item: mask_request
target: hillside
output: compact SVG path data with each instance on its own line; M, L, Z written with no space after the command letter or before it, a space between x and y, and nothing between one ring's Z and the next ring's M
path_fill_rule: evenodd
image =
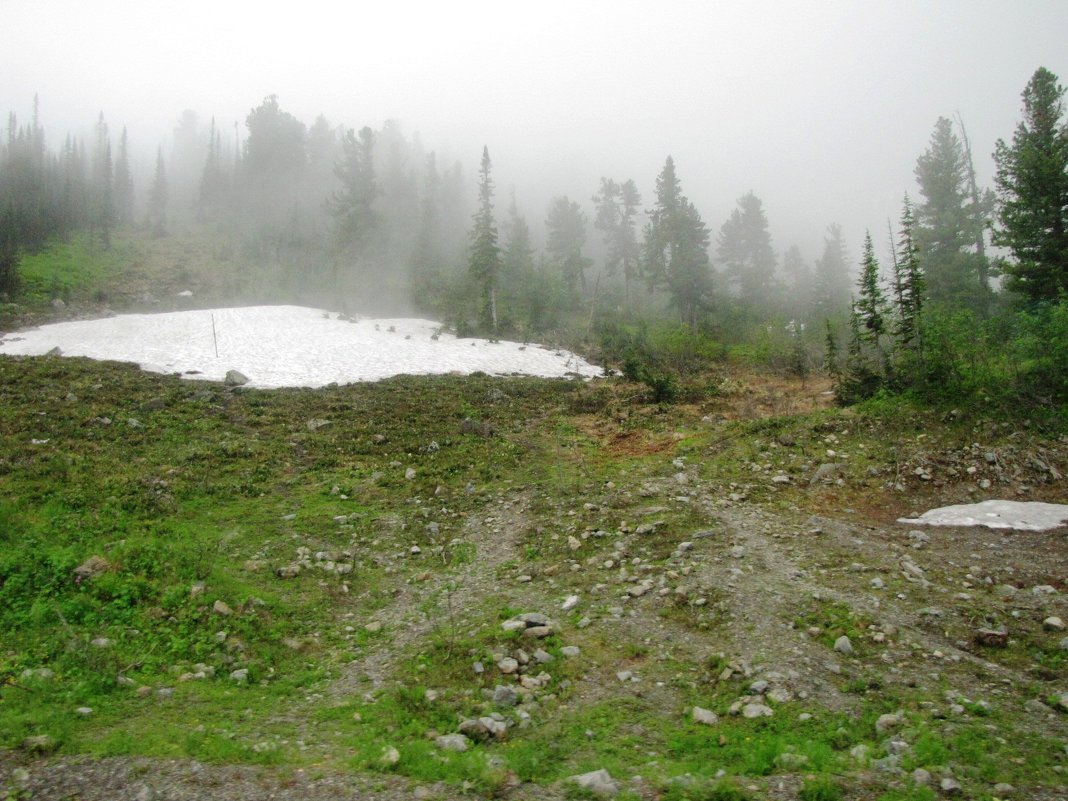
M725 370L700 404L648 405L644 387L618 379L579 383L535 378L413 377L314 390L242 390L79 359L2 357L0 361L0 623L5 633L0 664L0 776L12 798L319 798L588 797L566 778L606 769L623 799L802 798L1063 798L1066 751L1065 529L1043 532L911 527L894 522L940 505L994 498L1063 501L1068 441L1033 421L928 412L888 403L855 411L828 408L824 385Z

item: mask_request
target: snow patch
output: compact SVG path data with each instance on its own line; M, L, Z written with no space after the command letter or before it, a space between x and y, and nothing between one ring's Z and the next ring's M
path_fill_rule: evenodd
M1024 502L1001 500L990 500L979 503L955 505L933 509L916 518L900 518L897 522L909 524L921 524L937 526L984 526L996 529L1011 529L1027 531L1043 531L1060 527L1068 524L1068 505L1037 502Z
M148 314L133 314L43 326L0 341L0 355L44 355L58 346L64 355L138 363L146 371L180 374L187 378L223 381L228 370L237 370L250 378L246 386L260 388L309 387L379 380L401 374L486 373L496 375L516 374L549 377L597 377L603 370L568 351L531 344L470 338L460 339L443 331L439 323L422 319L355 319L317 309L293 306L261 306Z

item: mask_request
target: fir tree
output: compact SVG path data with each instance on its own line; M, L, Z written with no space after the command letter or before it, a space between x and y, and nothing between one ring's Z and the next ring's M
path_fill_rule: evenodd
M643 272L651 289L661 287L666 289L686 324L695 332L701 319L711 305L712 280L708 255L709 233L694 205L682 194L673 159L669 156L656 182L657 204L649 213L649 221L645 229L643 256Z
M999 195L998 226L995 232L995 243L1010 248L1015 259L1004 267L1009 277L1008 285L1033 300L1053 300L1068 293L1068 128L1062 118L1065 89L1059 85L1057 76L1043 67L1036 71L1023 92L1024 118L1017 126L1011 146L999 139L994 156L997 166L995 181Z
M488 147L484 147L479 170L479 204L469 236L470 244L469 248L468 271L478 287L482 300L481 316L483 325L494 334L498 332L497 295L501 275L502 263L493 211L493 202L494 189L491 174L492 165L488 151Z

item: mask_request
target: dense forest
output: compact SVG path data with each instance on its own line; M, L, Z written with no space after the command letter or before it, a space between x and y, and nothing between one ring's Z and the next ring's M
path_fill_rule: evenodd
M690 378L730 353L802 374L824 369L834 376L840 400L851 402L883 392L911 392L931 400L1026 398L1039 403L1068 397L1068 130L1058 76L1039 68L1024 89L1021 119L1015 131L994 145L995 186L980 186L976 177L976 154L962 119L939 118L915 166L916 188L904 187L899 220L878 222L854 241L829 219L822 252L810 260L795 244L777 249L761 199L748 191L721 225L709 224L685 193L685 166L667 156L658 176L606 176L583 198L555 197L536 221L522 215L515 190L503 198L495 186L490 145L469 175L459 163L446 164L394 121L357 130L319 117L309 125L284 110L270 95L248 113L244 130L225 131L189 110L181 114L168 147L159 144L151 171L135 170L132 143L101 114L87 137L46 135L38 120L37 98L27 121L11 111L0 151L0 292L9 302L21 300L21 261L55 243L78 237L91 251L106 252L119 232L154 238L195 235L211 242L220 270L238 271L273 288L278 298L322 303L342 311L408 307L439 318L463 334L524 338L569 338L649 385L661 401L702 388Z

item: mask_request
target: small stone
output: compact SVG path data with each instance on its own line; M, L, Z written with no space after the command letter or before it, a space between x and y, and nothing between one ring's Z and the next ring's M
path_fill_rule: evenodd
M912 773L913 782L918 785L925 786L931 783L932 777L930 772L922 768L916 768Z
M563 656L571 658L579 656L582 650L577 646L569 645L561 647L560 651Z
M883 714L876 720L875 727L877 733L882 734L895 730L903 724L904 720L902 716L898 714Z
M364 626L365 631L369 633L377 633L381 631L383 627L381 621L371 621Z
M246 667L232 671L229 675L232 680L238 683L247 683L249 675L249 671Z
M462 734L448 734L436 738L435 743L441 749L448 751L460 753L468 751L470 742L469 738Z
M714 712L700 707L694 706L692 709L692 716L695 722L711 726L719 724L719 718Z
M410 467L405 470L405 479L410 481L415 479L416 475L416 470Z
M497 662L497 666L500 671L505 674L512 674L516 673L519 667L519 663L516 659L509 657L505 657Z
M951 777L941 779L940 787L943 794L951 796L961 795L962 791L962 788L959 782Z
M75 709L75 714L81 717L87 717L93 714L94 710L90 707L83 706Z
M1043 622L1043 626L1045 630L1050 631L1060 632L1064 631L1066 627L1064 622L1060 617L1054 616L1049 616Z
M587 790L604 797L613 797L620 791L616 782L604 768L588 773L571 776L568 780Z
M1008 783L996 783L993 789L996 795L1003 798L1011 795L1015 793L1015 787Z
M622 671L618 671L616 675L619 681L624 682L631 681L634 677L633 672L628 670L624 670Z
M511 686L501 685L497 685L494 690L493 697L493 703L498 706L510 707L515 706L518 702L518 694L515 688Z
M229 616L233 614L233 611L231 607L223 601L217 599L213 605L213 612L223 616Z
M548 626L532 626L527 628L523 633L523 636L536 639L548 637L552 632L552 628Z
M566 612L573 610L578 604L580 599L578 595L570 595L565 600L561 606L561 610Z
M547 664L553 661L553 656L544 650L539 648L533 652L533 659L540 664Z
M231 387L242 386L248 383L250 379L238 370L230 369L225 375L224 384Z
M835 651L844 655L851 655L854 653L854 649L850 639L848 636L842 635L835 641L834 646Z
M392 767L398 764L400 760L400 752L394 747L390 746L384 749L379 759L380 764L386 767Z
M772 717L774 713L772 709L764 704L751 703L743 706L741 713L744 718L751 719L762 717Z
M809 758L806 755L789 752L785 752L777 756L774 761L777 766L786 771L797 771L807 766L809 762Z

